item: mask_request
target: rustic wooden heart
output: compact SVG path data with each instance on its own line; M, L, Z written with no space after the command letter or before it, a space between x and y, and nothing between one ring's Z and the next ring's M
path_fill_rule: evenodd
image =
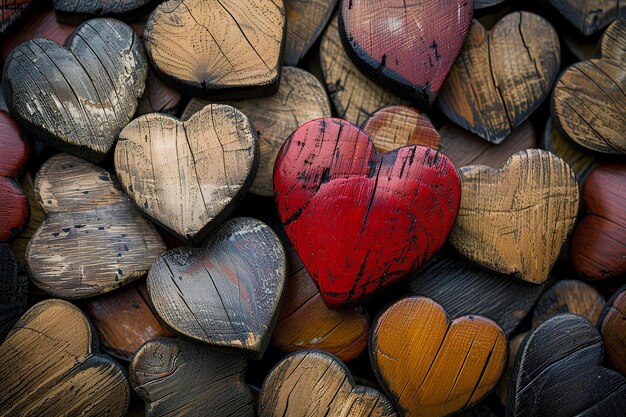
M495 387L505 367L507 355L506 335L495 322L480 316L464 316L451 321L442 307L433 300L423 297L409 297L396 302L378 317L371 331L369 348L372 365L380 383L387 391L401 413L405 416L447 416L471 407L483 398Z
M605 308L598 321L598 327L603 337L606 354L606 360L611 366L626 376L626 286L622 286L606 304Z
M342 0L339 15L339 25L342 41L350 57L365 74L379 84L428 107L433 103L447 75L460 53L471 26L474 7L474 0L452 0L443 2L436 0L430 0L408 3L404 0L387 1L383 7L378 0Z
M562 280L552 286L540 297L535 306L532 318L532 327L535 328L552 317L564 313L570 313L579 315L586 318L593 323L597 321L605 305L605 299L597 290L581 281L575 280Z
M456 217L460 198L460 186L457 171L445 156L427 147L419 146L407 146L385 154L377 154L371 141L357 126L343 120L327 118L311 121L298 128L284 144L276 160L274 175L274 187L279 214L287 234L311 276L316 283L327 306L335 309L360 299L406 276L427 261L444 243Z
M170 339L158 338L147 342L136 353L130 365L130 380L134 389L146 403L145 416L152 417L169 415L184 416L211 416L255 417L252 394L244 381L246 359L240 356L231 356L203 346L174 338Z
M93 19L79 26L65 42L65 47L46 39L34 39L21 44L12 51L5 65L3 86L8 108L22 126L36 137L58 148L96 162L102 161L113 146L122 128L131 120L144 89L148 66L139 38L128 25L113 19Z
M622 4L620 6L620 1L610 0L588 0L584 1L574 0L549 0L549 3L572 24L586 36L588 36L601 29L620 16L626 15L626 5Z
M82 312L70 303L59 300L45 300L32 307L17 323L5 341L0 347L0 403L3 415L28 416L124 416L130 402L130 389L122 368L107 357L95 354L93 344L93 336L89 322Z
M38 172L35 182L35 191L37 198L46 214L44 221L32 237L27 250L26 258L33 283L49 294L59 298L74 299L89 297L110 291L139 278L146 274L153 261L165 251L165 246L153 225L139 213L120 188L115 178L102 168L79 158L66 154L58 154L45 162Z
M289 0L284 1L287 14L287 27L286 42L283 61L285 65L294 66L304 57L320 35L327 24L337 3L337 0L317 0L315 1Z
M236 218L223 224L212 233L201 248L178 248L167 252L154 263L147 277L148 292L158 314L165 323L175 331L189 338L217 347L233 349L257 358L262 356L269 341L283 295L287 271L286 258L282 244L271 228L259 221L251 218Z
M545 19L532 13L524 12L515 12L504 16L488 33L478 21L474 21L464 48L446 80L439 96L439 106L443 113L455 123L492 143L500 143L509 135L514 128L521 125L539 106L547 96L558 74L560 63L560 45L556 31Z
M127 194L144 213L179 237L197 243L201 242L210 230L226 218L239 203L252 183L258 164L258 141L248 118L235 108L223 105L209 105L185 122L181 122L171 116L155 113L142 116L129 123L120 134L120 139L115 150L115 170Z
M500 170L480 165L467 166L459 169L462 191L459 212L450 240L455 249L465 257L490 270L534 283L541 283L546 280L553 265L575 222L578 210L579 196L578 187L573 172L563 160L546 151L535 149L531 149L514 154Z
M600 165L591 172L584 184L582 192L583 201L587 214L576 227L572 235L570 250L571 261L574 268L582 277L589 279L602 280L620 277L626 274L626 248L624 244L626 240L626 191L623 186L626 180L626 163L608 163Z
M158 74L184 94L198 96L209 96L213 98L239 98L272 94L278 88L286 28L286 18L283 2L275 0L240 1L232 0L169 0L162 3L154 10L145 26L144 38L147 54Z
M24 274L18 274L18 266L15 258L7 243L0 243L0 344L8 333L27 308L28 275Z
M528 335L518 353L512 374L507 407L507 415L514 417L534 416L539 417L565 417L618 416L622 415L626 406L626 378L617 372L601 367L603 352L603 341L599 333L586 318L570 314L562 314L549 319Z
M322 351L308 350L289 355L275 366L264 381L259 400L259 417L286 416L313 417L335 416L356 417L366 416L375 417L393 417L398 416L389 400L379 391L372 388L356 385L345 365L331 355Z
M56 15L58 20L63 23L79 23L89 18L96 17L112 17L125 20L133 20L145 13L150 11L155 4L155 0L89 0L85 1L81 0L54 0L53 3Z
M626 58L626 17L619 17L610 25L602 36L600 42L600 49L603 58L619 61L623 63Z

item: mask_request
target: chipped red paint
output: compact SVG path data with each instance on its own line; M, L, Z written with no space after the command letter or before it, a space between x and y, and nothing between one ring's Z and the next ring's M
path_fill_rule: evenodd
M460 180L455 167L446 157L430 148L421 146L409 146L384 154L377 154L370 139L356 126L343 120L327 118L310 121L297 129L284 144L277 158L274 171L274 190L281 220L290 239L310 274L316 283L326 304L332 309L360 299L402 278L422 265L443 245L455 221L460 201Z

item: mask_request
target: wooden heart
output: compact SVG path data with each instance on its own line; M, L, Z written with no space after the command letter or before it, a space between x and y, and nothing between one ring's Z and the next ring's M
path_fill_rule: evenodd
M309 350L290 354L275 366L264 381L259 400L259 417L286 416L313 417L335 416L356 417L366 416L375 417L393 417L398 416L390 402L382 393L375 389L355 384L347 368L338 360L323 351Z
M372 365L380 383L386 390L403 416L447 416L471 407L483 398L495 387L505 367L507 354L506 335L495 322L480 316L464 316L451 321L442 307L433 300L423 297L409 297L396 302L378 317L372 329L369 348Z
M175 331L189 338L217 347L233 349L257 358L261 357L268 343L283 295L287 271L285 254L280 240L270 228L260 221L249 218L236 218L223 224L212 233L201 248L178 248L167 252L154 263L147 277L148 292L158 314L165 323Z
M619 371L626 377L626 286L622 286L606 304L606 306L598 321L598 327L603 337L606 354L606 360L613 368Z
M603 59L604 58L615 60L623 63L626 58L626 17L619 17L607 29L601 38L600 43L600 48Z
M587 214L576 227L572 235L570 250L571 261L574 268L583 278L601 280L623 277L626 272L626 248L624 244L626 240L626 191L623 187L626 180L626 163L608 163L600 165L591 172L584 184L582 191L583 201Z
M227 355L206 347L179 339L171 339L157 338L149 341L138 350L130 365L130 379L132 387L146 403L145 416L152 417L169 415L184 416L213 416L255 417L252 394L243 380L247 361L243 357Z
M539 106L547 96L558 74L560 63L560 46L557 34L553 27L540 16L526 12L515 12L504 16L488 33L478 21L474 21L464 48L446 80L439 97L439 106L443 113L455 123L492 143L500 143L510 134L512 130L523 123Z
M223 105L209 105L185 122L181 122L170 116L154 113L142 116L129 123L120 134L120 139L115 150L115 170L124 189L140 210L170 231L182 238L197 243L201 242L210 230L226 218L239 203L252 183L258 164L258 141L248 118L235 108Z
M588 0L584 1L572 0L549 0L549 3L557 10L572 24L586 36L588 36L601 29L620 16L623 16L626 12L626 5L620 5L620 1L610 0Z
M89 0L85 1L79 0L54 0L53 2L56 15L58 20L63 23L80 23L87 19L95 17L113 17L125 20L133 20L145 13L150 11L155 4L155 0L117 0L113 1L103 0Z
M599 333L586 318L570 314L563 314L554 317L545 322L527 336L517 355L512 374L507 407L507 415L514 417L534 416L539 417L566 417L617 416L622 415L626 405L626 378L618 373L600 366L603 355L603 341Z
M34 39L21 44L12 51L5 65L3 86L8 108L22 126L36 137L58 148L96 162L102 161L113 146L122 128L131 120L144 89L148 66L139 38L128 25L114 19L93 19L79 26L65 42L65 48L48 39Z
M317 286L327 306L335 309L360 299L406 276L427 261L444 243L456 217L460 196L460 186L456 169L445 156L429 148L420 146L407 146L386 154L377 154L371 141L357 126L342 120L329 118L311 121L298 128L284 144L276 160L274 175L275 198L282 223L288 236Z
M605 300L603 296L591 286L577 280L562 280L552 286L540 297L535 306L532 318L532 325L534 329L550 318L563 313L570 313L579 315L586 318L594 324L597 320L605 305Z
M93 335L88 320L80 310L68 302L57 300L45 300L32 307L17 323L5 341L0 347L0 405L4 415L27 416L124 416L129 405L130 391L126 377L121 367L107 357L95 354L93 344Z
M35 193L46 215L44 221L32 237L27 250L26 258L33 283L52 296L68 299L75 299L89 297L113 290L145 275L153 262L165 251L165 247L155 227L139 213L120 188L115 178L102 168L79 158L66 154L58 154L45 162L38 172L35 182Z
M278 88L286 28L286 19L283 1L263 0L243 2L235 0L169 0L160 4L151 14L144 31L144 40L148 56L158 74L181 92L188 95L235 99L250 96L259 96L272 94Z
M563 160L546 151L531 149L514 154L500 170L478 165L459 168L461 180L461 202L455 226L450 235L450 241L457 251L467 258L490 270L534 283L542 283L546 280L553 265L575 222L578 210L579 196L578 187L573 172Z
M460 53L471 26L474 7L474 0L452 0L443 2L436 0L430 0L408 3L404 0L387 1L383 7L378 0L341 0L339 25L342 41L350 57L365 74L378 83L418 102L424 106L432 105L448 73Z
M320 35L327 24L337 3L337 0L321 0L313 1L291 0L284 0L287 16L287 27L286 42L283 61L285 65L294 66L304 57Z
M27 308L28 276L25 274L18 274L18 266L15 258L7 243L0 243L0 344L8 333Z
M29 209L29 214L28 221L25 226L10 243L10 247L17 260L19 269L27 271L26 257L26 253L29 242L43 221L45 216L38 201L37 201L34 190L34 181L30 173L26 172L20 184L23 191L27 198Z

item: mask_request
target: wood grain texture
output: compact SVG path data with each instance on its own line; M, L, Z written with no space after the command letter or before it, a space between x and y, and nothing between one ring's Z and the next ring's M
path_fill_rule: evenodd
M286 28L286 17L283 2L279 0L263 0L242 2L237 0L170 0L162 3L151 14L144 31L144 41L148 56L160 77L186 95L236 99L248 96L260 96L272 94L278 88Z
M508 400L508 392L511 378L517 354L525 338L528 334L528 332L524 332L513 337L508 344L508 350L509 352L505 371L496 389L496 393L501 403L506 407Z
M148 65L139 39L129 26L119 21L111 19L93 19L78 27L67 40L64 47L50 40L36 39L25 42L12 51L5 64L3 88L9 110L22 126L37 138L63 150L96 162L102 161L113 146L120 131L131 119L137 107L137 101L143 93L148 70Z
M626 163L606 163L599 166L592 171L585 182L582 191L583 204L586 210L586 215L574 230L571 241L570 254L573 267L581 276L588 279L601 280L624 277L626 273L626 191L623 186L626 180Z
M179 339L169 339L157 338L146 343L138 350L130 365L130 380L134 389L146 403L145 412L146 417L168 416L173 415L182 417L205 416L255 417L253 397L244 380L246 362L243 357L227 355L206 347Z
M89 19L97 17L111 17L124 20L137 20L137 17L149 11L158 2L155 0L53 0L54 9L58 20L63 23L70 23L77 24Z
M298 68L290 67L283 67L280 85L278 91L272 96L239 100L222 101L221 103L237 108L247 116L257 133L259 139L260 149L259 167L250 189L252 193L263 196L273 196L273 170L276 157L282 145L289 135L301 125L311 120L331 116L330 103L323 86L312 74ZM188 104L181 118L186 120L210 103L205 100L194 98Z
M178 248L167 252L154 263L148 275L147 282L149 294L157 312L164 323L180 334L199 342L260 358L267 347L283 296L287 271L286 257L280 240L266 224L251 218L236 218L223 224L212 233L201 248Z
M605 27L618 17L626 15L626 4L620 4L620 0L549 0L549 3L557 10L571 23L586 36L590 35Z
M166 115L155 113L142 116L134 120L125 127L116 146L114 158L116 172L126 193L142 212L179 237L198 244L205 238L208 232L227 217L241 201L251 184L257 169L259 156L258 140L247 117L237 109L223 105L209 105L185 122Z
M294 66L304 57L320 35L328 23L338 0L284 0L287 16L287 27L286 42L283 61L285 65Z
M493 143L500 143L509 135L514 128L521 125L539 106L548 95L558 74L560 63L560 46L557 34L549 22L537 15L527 12L513 12L502 18L489 32L478 22L474 21L465 46L444 84L440 94L439 107L447 117L460 126Z
M445 156L427 147L419 146L407 146L385 154L377 154L371 141L358 127L343 120L330 118L311 121L298 128L285 143L277 158L274 174L274 190L280 218L288 236L317 286L327 306L335 309L363 298L406 276L427 261L444 243L456 217L460 190L456 169Z
M462 187L459 215L450 236L451 243L459 253L482 266L499 273L534 283L541 283L546 280L575 222L578 210L579 198L578 186L573 172L563 160L546 151L531 149L514 154L500 170L478 165L464 167L459 169Z
M176 112L178 104L182 101L182 95L178 91L171 88L166 85L157 77L153 71L150 71L146 83L146 88L140 100L136 111L136 115L141 115L155 112L172 114Z
M32 237L27 249L26 258L33 283L48 294L59 298L74 299L89 297L116 289L145 275L153 262L165 251L165 246L153 225L139 213L124 194L116 179L103 169L82 159L66 154L59 154L46 161L35 178L35 194L46 215L42 224Z
M0 243L0 344L13 326L27 309L27 301L28 279L27 275L18 274L18 266L15 258L7 243Z
M488 394L496 385L505 367L507 354L506 335L495 322L480 316L464 316L451 321L443 308L433 300L423 297L409 297L396 302L378 317L372 328L369 348L372 365L379 380L404 416L446 416L470 408Z
M599 333L587 319L573 314L562 314L552 318L542 324L526 337L518 353L512 374L507 407L507 415L514 417L530 416L543 417L555 417L578 416L583 417L622 416L626 405L626 378L617 372L600 366L603 355L603 341Z
M23 177L20 185L28 201L29 213L28 222L10 243L10 247L16 258L19 267L22 271L27 269L26 260L26 251L31 238L44 220L45 214L37 201L34 189L34 182L32 176L27 172Z
M93 345L93 335L88 320L80 310L68 302L57 300L46 300L35 305L19 320L5 341L0 347L0 407L3 415L28 416L124 416L130 402L130 389L124 372L118 365L107 357L96 354Z
M284 302L272 335L271 343L284 352L289 353L305 349L319 349L331 353L343 361L351 361L361 354L367 345L367 339L370 327L370 321L366 314L354 307L336 311L327 308L317 288L294 249L290 248L287 252L287 256L289 263L289 274Z
M626 286L622 286L606 304L604 311L598 321L598 326L604 341L604 346L606 354L606 361L615 369L622 373L626 377Z
M609 26L603 35L600 41L600 48L603 58L610 59L623 63L626 58L626 16L619 18Z
M534 308L532 319L532 325L534 329L542 323L559 314L566 313L576 314L586 318L592 323L596 323L605 305L605 299L597 290L581 281L575 280L562 280L550 287L539 299Z
M32 0L2 0L0 3L0 36L13 27L32 6L35 2Z
M340 38L337 16L334 16L324 32L320 43L320 58L321 68L326 88L338 117L356 124L361 125L376 111L385 106L394 104L401 105L407 105L408 101L394 94L375 83L364 75L355 65L345 51Z
M390 402L382 393L375 389L355 384L347 368L339 360L322 351L308 350L291 354L278 363L265 379L259 399L259 417L285 416L290 417L317 417L334 416L357 417L393 417L398 416Z

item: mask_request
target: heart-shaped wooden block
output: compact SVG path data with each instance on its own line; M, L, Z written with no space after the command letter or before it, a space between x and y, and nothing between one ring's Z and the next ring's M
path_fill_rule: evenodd
M79 26L65 42L65 47L46 39L36 39L25 42L14 49L5 63L3 86L8 108L22 126L36 137L66 151L96 162L102 161L113 146L121 130L131 119L137 107L138 99L142 96L148 71L148 65L139 38L128 25L113 19L93 19Z
M7 243L0 243L0 344L15 323L27 309L28 276L25 274L18 274L18 266L15 258Z
M615 19L626 14L626 5L620 3L620 1L610 0L589 1L569 0L548 0L551 5L572 24L586 36L590 35L606 26Z
M567 417L622 416L626 407L626 378L617 372L601 367L603 356L603 340L599 333L587 319L573 314L561 314L546 321L526 337L518 353L512 373L507 406L507 415L514 417Z
M535 149L530 149L514 154L500 170L481 165L467 166L459 169L462 187L460 210L449 240L455 249L465 257L493 271L534 283L541 283L546 280L552 267L576 220L579 201L578 185L573 172L563 160L546 151Z
M68 302L57 300L45 300L35 305L22 316L0 348L0 404L4 416L124 416L130 400L130 389L125 375L121 367L107 357L98 355L94 352L92 331L88 320L80 310Z
M155 4L155 0L117 0L113 1L91 0L84 1L80 0L54 0L53 2L56 15L59 21L65 23L79 23L91 17L113 17L123 19L133 20L151 10L151 7Z
M67 154L59 154L46 161L40 169L35 180L35 193L46 217L31 239L26 255L29 270L33 283L46 292L56 297L68 299L91 297L117 288L145 275L152 264L166 249L158 233L152 224L139 213L120 188L116 180L105 170L89 162Z
M339 26L342 40L346 50L352 59L363 72L378 83L418 102L424 106L430 106L434 101L447 75L460 53L471 26L474 7L474 0L453 0L442 2L438 0L428 0L408 3L404 0L391 0L383 4L376 0L341 0Z
M256 358L261 357L269 341L283 295L287 271L286 258L281 242L272 229L260 221L250 218L236 218L225 223L213 232L201 248L178 248L167 252L153 264L147 277L148 292L158 314L165 323L175 331L189 338L217 347L239 350Z
M523 123L539 106L547 96L558 74L560 63L560 46L557 33L548 21L537 15L526 12L515 12L504 16L488 33L478 21L474 21L464 48L446 80L439 97L439 106L443 113L455 123L492 143L500 143L510 134L512 130Z
M403 146L412 145L421 145L430 147L436 150L440 150L441 146L441 138L438 132L433 125L430 119L425 113L407 106L387 106L377 111L367 120L363 126L363 130L371 139L374 143L377 152L389 152Z
M329 118L311 121L298 128L284 144L277 158L274 173L275 197L280 217L287 234L311 276L316 283L327 306L337 308L360 299L402 278L426 262L444 243L455 221L460 197L459 177L455 168L446 157L430 148L421 146L407 146L385 154L377 154L371 141L357 126L343 120Z
M129 123L123 130L115 150L115 169L122 185L129 196L144 213L179 237L199 244L210 230L226 218L239 203L252 183L258 164L258 140L247 117L235 108L223 105L209 105L183 123L171 116L155 113L142 116Z
M598 327L603 337L607 362L626 377L626 286L622 286L606 304L605 308L598 321Z
M389 400L381 392L372 388L356 385L345 365L331 355L322 351L306 350L289 355L279 362L272 370L264 381L259 400L259 417L285 416L312 417L339 416L346 417L396 417L397 415Z
M209 96L213 98L239 98L272 94L278 88L286 28L286 17L283 2L275 0L240 1L236 0L169 0L162 3L154 10L145 26L144 38L147 54L158 74L184 94L198 96Z
M291 0L284 0L287 16L287 27L286 42L284 54L284 65L296 66L307 53L316 40L320 35L327 24L336 6L337 0L321 0L313 1Z
M433 300L423 297L409 297L396 302L378 317L370 334L370 358L377 377L404 416L447 416L473 406L490 392L496 385L505 367L507 355L507 343L505 334L495 322L480 316L464 316L451 321L442 307Z
M251 392L244 382L246 361L244 357L227 355L206 347L179 339L156 338L147 342L137 351L130 365L130 381L133 388L146 403L145 416L150 417L172 415L189 417L196 416L214 416L255 417L254 404Z
M595 323L603 310L605 303L605 299L599 292L589 285L577 280L562 280L551 286L548 290L544 292L535 305L532 320L532 327L535 328L552 317L564 313L570 313L579 315L586 318L593 323Z

